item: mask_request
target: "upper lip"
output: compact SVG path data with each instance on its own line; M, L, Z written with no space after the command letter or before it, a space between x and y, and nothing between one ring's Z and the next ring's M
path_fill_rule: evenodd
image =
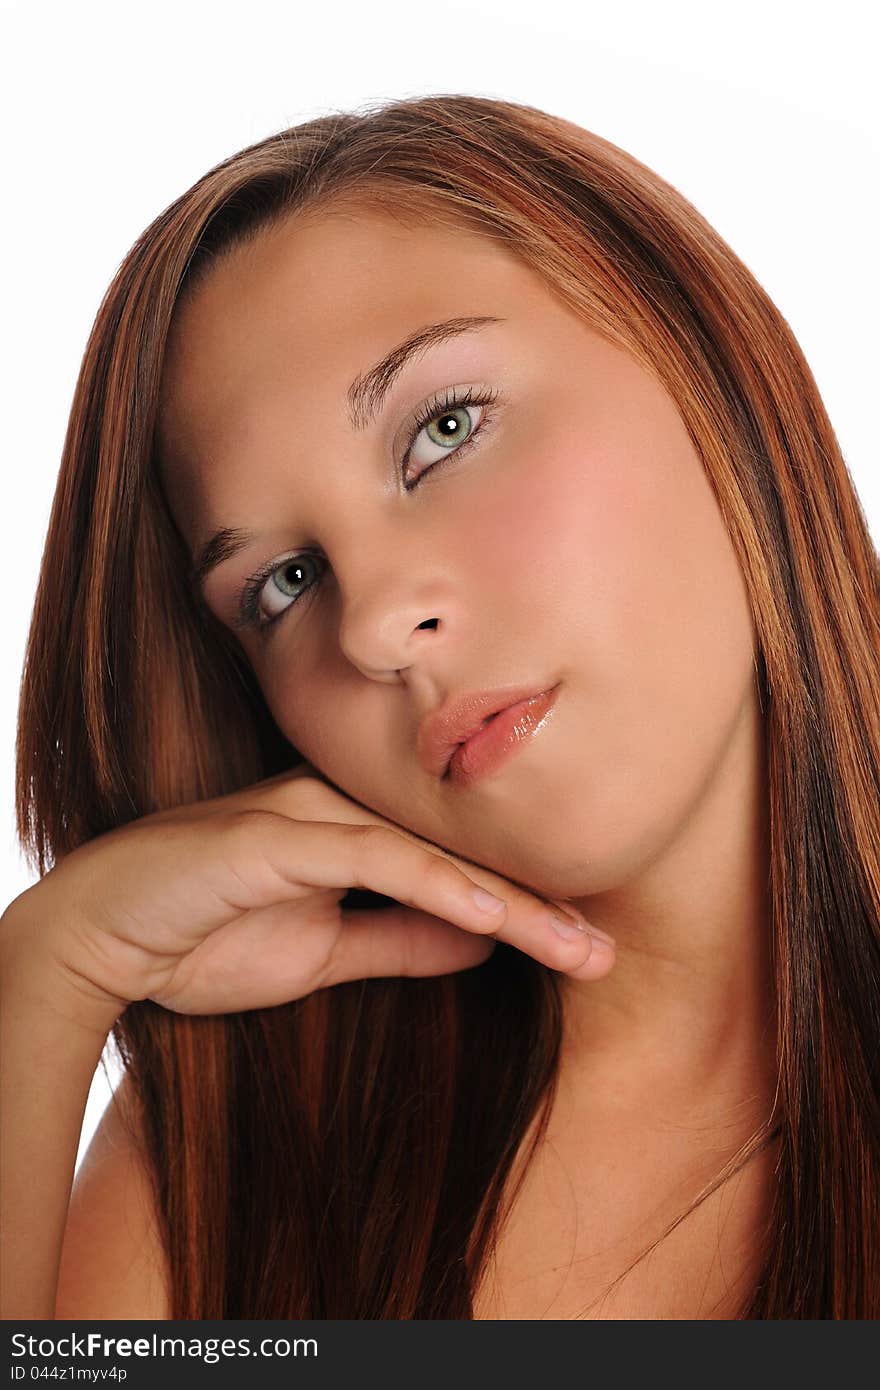
M441 778L445 773L456 747L476 732L487 718L509 707L542 693L552 687L532 686L505 687L490 691L468 693L448 700L436 710L427 715L420 724L417 742L419 760L427 772Z

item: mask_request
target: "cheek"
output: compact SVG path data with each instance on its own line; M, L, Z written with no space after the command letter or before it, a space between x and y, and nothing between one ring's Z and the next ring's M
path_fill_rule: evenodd
M482 571L502 666L515 656L524 664L523 677L559 677L567 693L556 728L539 755L523 760L485 801L497 800L501 854L504 842L516 844L519 870L534 881L554 863L568 892L585 891L584 870L597 877L588 889L618 881L660 847L691 810L729 741L752 685L755 636L744 581L705 470L678 418L652 422L622 438L619 412L612 444L559 432L536 447L530 464L497 488L470 543L483 546ZM544 808L536 823L534 805Z
M583 736L563 751L569 760L566 772L560 756L555 771L568 793L560 807L560 823L572 830L571 851L583 863L583 839L592 846L594 864L613 881L658 850L690 812L729 743L751 689L755 635L744 580L705 471L683 429L668 433L651 449L647 443L593 455L581 471L580 498L557 514L560 567L566 578L553 613L545 613L548 630L567 643L583 719Z
M322 679L319 667L309 666L309 680L300 683L280 675L263 682L264 693L274 719L280 730L306 760L323 771L333 780L339 782L335 770L344 767L351 769L357 765L358 750L367 741L356 738L345 739L340 733L341 729L350 728L357 717L350 708L344 708L338 679Z
M707 476L688 439L667 441L649 456L641 452L620 475L609 504L600 552L608 585L601 636L607 669L620 694L629 692L634 716L641 714L644 732L653 733L658 759L670 773L690 748L692 761L715 740L741 700L752 669L754 633L744 580Z

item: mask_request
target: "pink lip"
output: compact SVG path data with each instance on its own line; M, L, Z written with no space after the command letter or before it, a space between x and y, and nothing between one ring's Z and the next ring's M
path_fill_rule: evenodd
M446 774L455 785L464 786L498 769L517 749L522 747L545 723L554 705L559 685L509 706L497 714L485 725L454 749Z
M508 686L489 691L472 692L450 699L422 720L417 736L417 751L420 762L428 773L439 778L445 776L449 763L459 744L466 742L481 729L487 720L513 706L546 692L549 687L531 686Z

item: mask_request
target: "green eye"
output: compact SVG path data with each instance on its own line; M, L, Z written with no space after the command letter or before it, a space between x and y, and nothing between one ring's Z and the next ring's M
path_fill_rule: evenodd
M473 428L465 407L459 407L454 410L447 411L440 415L434 417L425 427L427 433L433 442L443 447L452 447L462 442L471 432ZM439 428L435 425L435 421L441 422ZM439 437L435 437L435 432Z
M303 596L292 591L299 589L305 592L319 584L324 562L322 557L311 552L303 552L278 562L274 562L247 580L241 592L239 606L239 616L234 624L238 628L254 627L261 630L269 626L285 613ZM261 607L261 597L273 589L288 598L293 597L294 604L289 604L265 617ZM318 578L309 578L309 569L318 572Z
M417 413L410 431L409 441L403 460L404 467L409 464L420 435L424 432L429 444L440 451L438 455L413 460L422 467L407 490L413 490L424 476L447 457L461 455L492 416L492 405L499 395L498 390L466 389L449 389L444 396L431 398ZM474 422L472 413L479 410L478 420Z
M414 491L423 477L447 459L459 458L485 428L493 414L491 407L499 395L499 391L470 388L451 389L425 403L413 420L403 461L404 466L408 463L419 435L424 431L430 444L441 452L437 458L424 461L415 479L405 490ZM261 634L298 604L306 594L319 589L326 561L322 554L305 551L274 561L246 580L239 594L234 626L238 629L252 628ZM266 615L263 605L271 600L274 595L291 601ZM481 411L475 424L471 415L474 410Z

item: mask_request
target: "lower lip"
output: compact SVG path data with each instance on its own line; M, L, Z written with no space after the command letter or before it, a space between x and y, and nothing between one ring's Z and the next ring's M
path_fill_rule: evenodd
M456 784L465 785L498 769L516 749L521 747L545 724L555 702L559 686L513 705L497 714L484 726L456 749L448 766L448 777Z

